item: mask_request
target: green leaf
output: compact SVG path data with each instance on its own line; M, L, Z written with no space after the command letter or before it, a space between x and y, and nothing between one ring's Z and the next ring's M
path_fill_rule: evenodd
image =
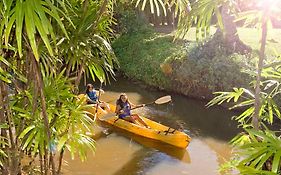
M23 141L24 145L23 144L22 148L24 151L26 149L28 145L30 145L34 137L37 133L37 132L33 130L34 131L30 131L32 132L30 133L25 141Z
M277 153L275 153L272 163L272 172L277 173L278 173L278 172L280 165L281 150L278 150Z
M23 56L22 51L22 34L24 18L23 8L24 10L23 2L21 0L17 0L15 13L16 17L16 35L18 50L20 58L21 57Z
M150 5L151 13L154 14L154 1L153 0L149 0ZM141 9L144 10L144 9L145 8Z
M34 21L33 12L32 5L29 0L25 2L25 8L24 6L25 14L26 14L25 17L26 30L29 41L35 58L38 62L39 60L39 55L35 38L35 33L36 33Z
M67 135L63 135L65 136L61 137L58 143L57 148L58 151L62 151L61 150L64 146L66 143L68 139L68 136Z
M268 161L269 158L273 155L273 151L270 151L266 153L264 157L263 157L259 163L256 168L257 169L261 170L261 169L264 165L266 161Z
M19 136L20 139L26 136L27 133L31 131L31 130L35 128L35 126L34 125L30 125L32 126L28 126L26 129L25 128Z

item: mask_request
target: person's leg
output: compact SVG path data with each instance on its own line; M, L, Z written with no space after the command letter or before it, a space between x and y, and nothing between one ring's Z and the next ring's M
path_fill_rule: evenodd
M146 127L149 128L149 126L148 126L146 122L145 124L145 122L140 116L136 114L132 114L131 116L133 119L138 121Z
M133 122L131 123L137 124L137 123L131 116L127 116L121 119L125 120L129 122Z
M106 110L110 110L110 108L108 104L104 102L102 102L101 101L100 106Z
M87 104L96 104L92 102L93 101L87 100Z

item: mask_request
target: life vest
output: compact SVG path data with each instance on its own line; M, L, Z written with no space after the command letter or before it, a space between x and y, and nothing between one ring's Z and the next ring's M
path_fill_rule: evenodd
M90 99L94 102L96 103L98 99L98 97L96 91L89 91L87 94Z
M118 117L122 119L126 117L126 116L130 116L131 114L131 107L129 103L127 101L126 103L122 103L122 105L120 105L122 109L120 109L124 111L125 112L121 114L120 113Z

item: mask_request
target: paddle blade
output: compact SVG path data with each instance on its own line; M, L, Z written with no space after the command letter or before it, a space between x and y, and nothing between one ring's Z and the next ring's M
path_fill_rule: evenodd
M167 95L169 96L165 96L160 98L155 101L155 104L162 104L167 103L171 101L171 96Z

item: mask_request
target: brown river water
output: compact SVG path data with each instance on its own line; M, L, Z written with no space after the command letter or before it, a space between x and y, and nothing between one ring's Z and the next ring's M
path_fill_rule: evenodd
M236 122L230 119L235 114L220 107L205 108L206 101L200 101L165 92L155 91L143 87L128 80L119 78L116 82L112 80L111 84L103 87L106 93L102 95L101 100L111 103L115 103L121 92L126 92L131 102L137 104L148 103L162 96L168 95L172 95L172 102L168 104L156 105L149 106L135 110L136 113L147 116L151 119L172 127L177 127L180 122L184 127L184 131L191 136L192 140L186 149L179 149L169 145L133 135L123 131L98 124L94 126L96 130L96 150L95 155L89 152L87 161L81 162L77 155L73 161L69 153L65 154L63 168L63 174L72 175L219 175L218 168L224 161L229 159L231 153L231 149L227 142L238 133L236 126Z

